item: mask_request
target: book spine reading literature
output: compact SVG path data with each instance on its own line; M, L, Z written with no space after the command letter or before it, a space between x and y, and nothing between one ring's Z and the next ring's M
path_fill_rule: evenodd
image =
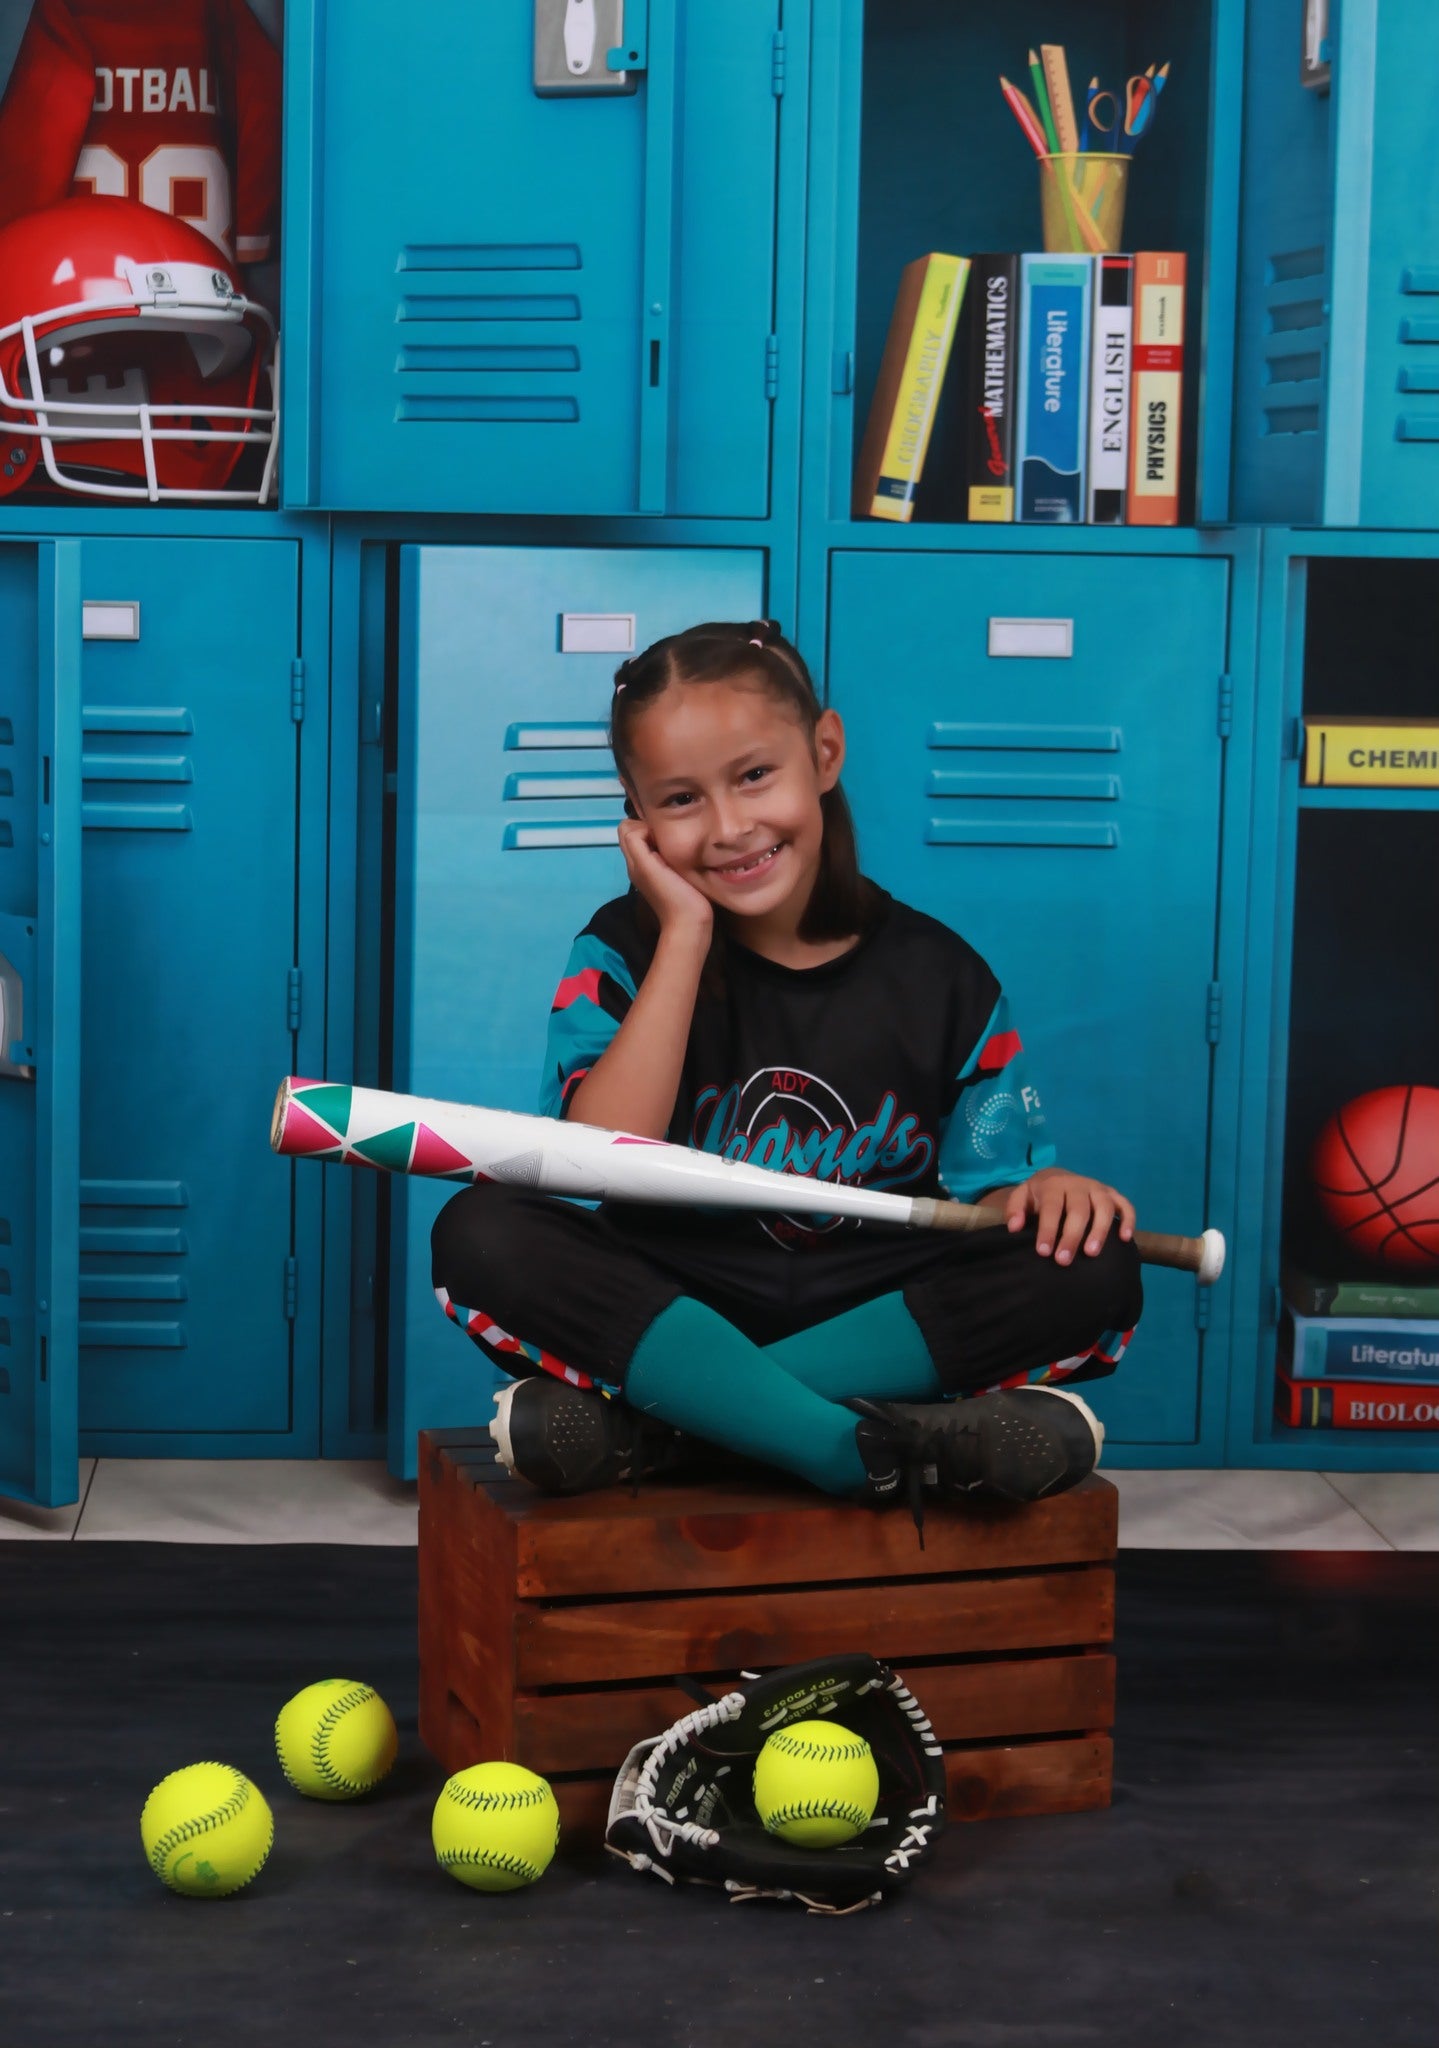
M1278 1354L1283 1371L1295 1381L1326 1380L1432 1383L1439 1389L1439 1321L1306 1316L1286 1307L1281 1315L1278 1336Z
M915 494L922 472L970 267L968 258L932 253L907 264L902 275L854 478L851 515L909 522L913 516Z
M1121 524L1125 522L1128 470L1134 256L1105 254L1096 258L1091 363L1089 479L1089 520L1097 524Z
M968 347L964 450L967 516L970 521L1007 522L1014 518L1014 419L1018 309L1018 258L1011 253L973 256L968 291Z
M1280 1421L1292 1427L1372 1428L1422 1430L1439 1428L1439 1387L1411 1387L1391 1388L1343 1382L1296 1382L1279 1374L1276 1387L1276 1412Z
M1089 335L1093 258L1088 255L1023 255L1020 260L1020 337L1016 464L1019 496L1016 509L1019 520L1046 523L1075 523L1084 520L1088 401Z
M1183 369L1186 258L1182 253L1142 253L1135 256L1130 476L1127 524L1177 525L1179 513L1179 462Z

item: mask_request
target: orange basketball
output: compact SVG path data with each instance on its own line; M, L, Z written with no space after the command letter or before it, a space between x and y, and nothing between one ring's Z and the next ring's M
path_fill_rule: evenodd
M1329 1221L1349 1245L1386 1264L1406 1268L1439 1268L1439 1088L1416 1085L1373 1090L1345 1104L1322 1129L1309 1161L1313 1185Z

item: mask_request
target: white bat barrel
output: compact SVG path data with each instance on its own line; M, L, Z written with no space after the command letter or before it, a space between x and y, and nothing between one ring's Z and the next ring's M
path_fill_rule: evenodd
M278 1093L272 1118L271 1145L279 1153L366 1161L396 1171L446 1178L484 1179L563 1196L869 1218L903 1226L912 1220L913 1198L783 1173L635 1135L547 1118L345 1085L287 1080Z

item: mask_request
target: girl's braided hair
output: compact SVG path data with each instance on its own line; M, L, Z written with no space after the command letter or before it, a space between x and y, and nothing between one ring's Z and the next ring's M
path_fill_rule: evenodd
M610 718L610 743L621 778L631 781L633 727L642 710L671 686L753 680L793 714L813 752L815 727L823 707L804 659L773 619L745 622L706 622L658 640L617 669ZM797 932L806 941L839 938L866 931L877 913L881 892L861 874L852 816L839 784L820 796L823 826L819 872ZM711 968L719 968L715 947L711 948ZM716 943L722 944L721 928L716 920Z

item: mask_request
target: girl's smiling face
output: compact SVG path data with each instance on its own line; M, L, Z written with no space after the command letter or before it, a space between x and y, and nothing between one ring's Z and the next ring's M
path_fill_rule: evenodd
M819 715L811 744L799 720L759 680L730 679L721 682L672 684L636 717L630 741L631 794L661 858L723 912L758 923L777 936L793 932L809 900L819 868L824 823L819 798L836 784L844 761L844 734L838 714L828 708Z

